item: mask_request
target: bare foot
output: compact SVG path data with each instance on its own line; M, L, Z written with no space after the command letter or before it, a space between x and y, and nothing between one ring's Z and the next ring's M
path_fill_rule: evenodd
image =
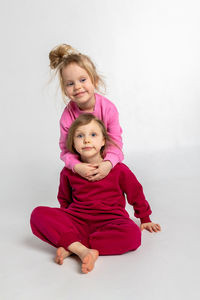
M84 253L80 256L82 263L82 272L86 274L86 273L90 272L94 268L95 262L97 259L99 255L99 254L98 250L90 249L86 249Z
M66 248L60 247L59 247L56 252L55 262L61 265L63 264L63 261L64 259L72 254L73 253L67 250L64 249Z

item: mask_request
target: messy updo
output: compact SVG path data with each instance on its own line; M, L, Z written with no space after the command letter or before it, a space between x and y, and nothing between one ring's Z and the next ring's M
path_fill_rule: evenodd
M65 100L66 96L64 89L64 85L62 76L62 72L63 68L72 63L76 63L79 67L83 68L88 74L90 78L92 83L97 91L100 91L100 86L103 86L105 90L105 85L102 79L98 74L95 66L89 57L83 54L82 54L75 49L69 45L65 44L61 44L52 49L50 53L49 54L50 64L50 68L54 70L58 73L61 89L64 100Z

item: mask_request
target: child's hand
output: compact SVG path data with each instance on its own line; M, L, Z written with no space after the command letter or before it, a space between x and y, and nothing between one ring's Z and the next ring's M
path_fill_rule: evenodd
M97 181L102 179L108 175L112 168L112 165L110 161L102 161L102 162L96 165L92 165L95 166L96 166L95 175L93 176L89 176L91 177L87 180L93 181Z
M161 231L161 226L158 224L156 224L152 222L147 222L149 223L145 223L141 224L140 228L142 232L143 229L145 229L151 232L152 234L152 232L156 232Z
M88 180L90 180L90 178L94 176L97 172L96 169L97 171L97 166L95 165L90 164L86 163L79 163L74 166L74 171L80 175L81 176Z

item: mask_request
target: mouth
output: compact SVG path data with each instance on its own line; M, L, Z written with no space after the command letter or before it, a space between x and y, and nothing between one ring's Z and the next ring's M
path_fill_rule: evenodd
M84 151L89 151L93 149L93 147L85 147L81 149Z
M83 95L85 92L80 92L76 94L75 93L75 97L79 97Z

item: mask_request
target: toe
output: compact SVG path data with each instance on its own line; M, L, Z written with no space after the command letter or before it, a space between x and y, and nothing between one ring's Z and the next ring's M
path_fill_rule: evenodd
M89 255L87 255L83 258L83 262L84 264L88 264L89 260Z
M82 271L85 275L86 273L87 275L88 271L87 269L83 269Z

